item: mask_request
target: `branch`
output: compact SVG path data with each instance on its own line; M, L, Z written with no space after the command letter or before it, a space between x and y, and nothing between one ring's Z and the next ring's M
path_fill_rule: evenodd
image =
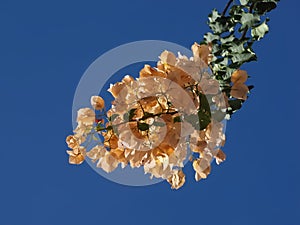
M233 1L234 0L229 0L229 1L226 5L221 15L222 17L225 16L226 13L229 7Z

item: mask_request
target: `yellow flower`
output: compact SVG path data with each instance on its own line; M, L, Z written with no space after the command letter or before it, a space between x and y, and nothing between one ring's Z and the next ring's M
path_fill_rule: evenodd
M198 85L198 89L201 90L202 90L203 94L208 95L217 95L220 90L220 86L218 81L214 79L206 78L202 78L199 84Z
M198 142L194 145L195 144L190 144L191 150L196 153L202 153L207 146L207 142L205 141L196 141Z
M225 153L220 149L218 149L216 155L215 156L216 162L218 165L224 161L225 161L226 157Z
M111 148L109 149L114 149L118 148L118 142L119 138L114 134L110 136L108 135L104 136L105 140L104 139L104 144L105 146Z
M195 80L193 80L192 76L187 73L180 68L175 66L169 65L164 65L164 67L163 72L164 70L167 75L167 78L172 81L177 83L179 86L184 87L185 87L186 84L194 84L195 82Z
M193 167L196 172L195 177L196 181L199 181L201 179L205 179L210 174L211 170L210 163L205 159L201 158L201 159L194 160L193 165Z
M105 147L101 145L97 145L88 152L87 153L86 155L94 162L95 162L101 158L105 155L106 151Z
M223 92L223 93L212 97L212 101L216 104L216 106L222 110L224 110L228 108L229 107L228 98L225 92Z
M163 51L159 57L161 61L161 63L165 63L169 65L175 66L176 61L176 57L173 53L166 50L164 52Z
M247 80L248 76L247 72L243 70L237 70L232 74L231 79L232 84L233 82L233 87L232 85L231 90L230 95L235 98L245 100L247 99L247 94L249 91L248 87L244 84Z
M80 146L79 148L74 149L71 151L68 150L67 153L69 156L69 162L70 164L74 164L78 165L82 163L85 159L85 148Z
M92 124L87 126L80 122L73 132L75 133L75 137L81 140L81 142L82 144L85 140L85 136L90 133L93 128Z
M134 78L132 76L128 75L126 75L122 80L122 82L128 85L132 83L131 82L135 81L134 80Z
M118 160L118 161L123 163L126 164L128 163L128 161L125 157L125 150L120 148L115 148L117 149L111 149L110 152L112 156Z
M235 98L245 100L247 99L247 94L249 91L248 87L245 84L241 83L237 82L239 83L235 83L231 88L230 95Z
M109 173L116 169L119 163L118 161L111 153L107 151L104 156L105 157L100 158L97 164L97 167L102 168L105 172Z
M166 73L156 68L151 67L151 66L146 64L142 70L140 72L140 78L147 77L156 76L165 78L167 76Z
M79 148L80 143L79 142L77 138L73 135L69 135L68 137L67 135L66 142L69 148L74 149Z
M237 70L232 74L231 78L231 82L235 83L233 84L241 83L245 83L247 81L248 75L246 71L242 70Z
M89 108L81 108L83 109L79 109L77 113L77 122L78 124L82 124L86 126L93 125L95 121L95 114L94 110L93 110Z
M101 110L105 107L105 103L102 97L98 96L92 96L90 102L91 100L91 104L92 106L95 110Z
M122 89L126 86L126 83L122 82L118 82L113 85L111 84L109 89L107 90L114 96L112 97L117 98L119 93L120 93Z
M152 151L143 151L137 150L133 150L129 153L131 154L126 154L126 158L129 162L131 167L134 168L138 168L143 165L147 162L149 161L150 157L150 152Z
M178 189L184 185L185 181L185 175L182 170L177 170L172 174L173 175L169 177L167 181L171 184L171 188L174 189Z
M199 45L196 41L192 47L192 49L195 62L196 61L202 60L203 61L208 65L210 62L212 57L211 56L211 47L208 45L203 45L205 44Z

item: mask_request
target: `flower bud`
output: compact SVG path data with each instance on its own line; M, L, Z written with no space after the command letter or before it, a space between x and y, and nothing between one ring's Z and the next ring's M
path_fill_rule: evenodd
M98 96L92 96L91 99L91 103L92 107L96 110L102 110L104 108L105 104L105 103L102 97Z

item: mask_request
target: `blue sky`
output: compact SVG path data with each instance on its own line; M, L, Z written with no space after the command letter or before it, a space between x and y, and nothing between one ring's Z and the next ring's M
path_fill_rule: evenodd
M219 166L213 166L213 172L207 180L197 183L193 180L193 174L189 165L186 170L189 178L185 186L180 191L172 191L165 182L145 187L129 187L113 183L98 175L86 163L78 167L68 165L66 153L65 136L72 131L71 111L74 92L83 73L96 58L105 52L121 44L133 41L152 39L169 41L188 47L195 41L200 41L203 35L208 29L206 22L208 13L214 8L222 9L226 1L160 1L156 0L100 1L93 0L83 1L39 1L1 0L0 5L0 90L1 102L0 211L0 225L11 225L26 224L30 225L131 224L175 224L278 225L298 225L300 218L300 192L299 103L300 89L299 64L299 26L298 11L300 4L297 0L282 1L277 10L270 14L270 33L254 47L260 60L244 67L252 77L249 82L255 85L252 95L241 111L228 123L227 134L228 139L224 149L228 157L226 162Z

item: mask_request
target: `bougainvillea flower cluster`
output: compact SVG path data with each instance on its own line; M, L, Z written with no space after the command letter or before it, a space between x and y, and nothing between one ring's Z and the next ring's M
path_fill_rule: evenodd
M68 147L72 149L67 151L70 164L81 164L87 157L100 168L109 173L120 167L123 168L127 166L134 168L143 167L145 174L149 174L151 179L152 177L165 179L169 182L172 188L177 189L183 185L186 179L183 170L184 162L190 160L195 171L195 177L197 181L207 178L211 171L211 163L215 160L218 165L226 159L225 153L221 149L225 142L224 123L212 113L221 113L225 115L228 104L226 96L221 92L218 82L211 76L207 63L210 57L208 46L196 44L192 45L193 57L189 58L182 55L176 57L173 53L166 51L162 53L156 67L145 65L139 73L139 77L135 79L127 74L121 81L111 85L108 91L115 97L109 110L105 111L105 101L99 96L91 96L91 108L83 108L78 111L77 118L78 125L73 135L68 136L66 140ZM99 142L87 151L87 146L92 137Z

